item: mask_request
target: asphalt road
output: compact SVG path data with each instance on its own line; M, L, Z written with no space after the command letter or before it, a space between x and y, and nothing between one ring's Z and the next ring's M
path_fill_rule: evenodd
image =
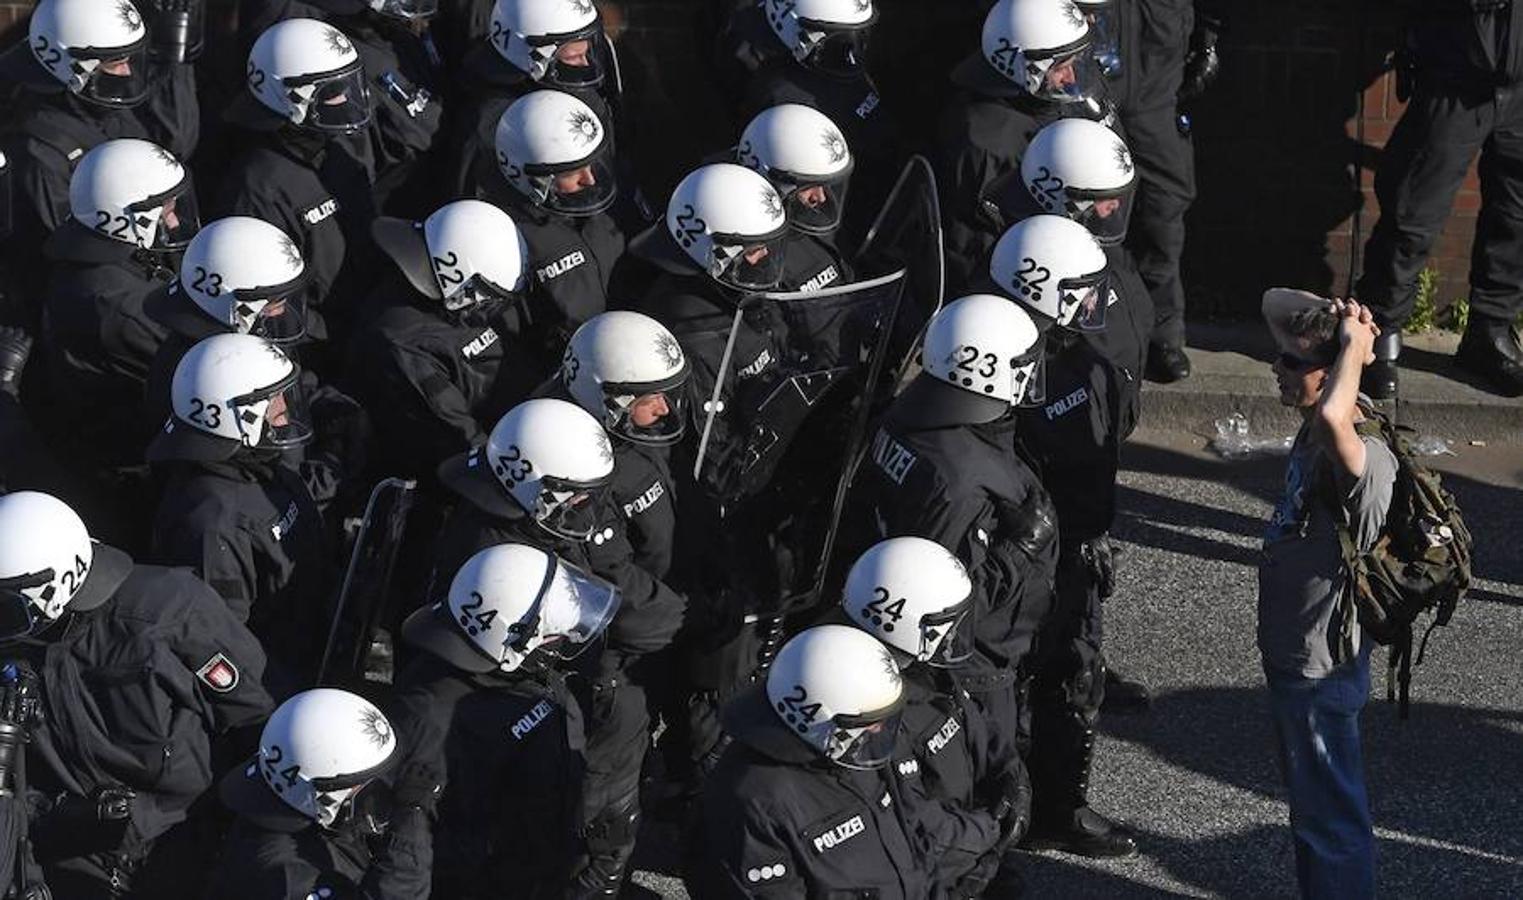
M1293 859L1254 634L1256 590L1255 560L1263 525L1283 478L1283 460L1222 461L1203 449L1203 439L1173 433L1141 435L1128 449L1116 535L1125 545L1117 594L1107 605L1106 642L1112 664L1154 686L1153 709L1140 715L1105 717L1091 795L1094 805L1137 831L1141 854L1129 860L1093 862L1055 853L1027 855L1030 897L1294 896ZM1384 653L1377 651L1372 698L1361 723L1377 835L1379 890L1387 897L1523 897L1523 447L1459 447L1459 456L1436 459L1475 533L1478 582L1448 628L1435 631L1424 662L1413 675L1411 719L1403 723L1385 700ZM662 897L685 897L678 879L646 870L636 880ZM663 836L654 833L644 856L661 870Z

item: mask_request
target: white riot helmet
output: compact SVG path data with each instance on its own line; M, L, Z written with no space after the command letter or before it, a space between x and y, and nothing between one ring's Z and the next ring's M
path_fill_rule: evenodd
M605 126L591 107L573 95L557 90L540 90L521 96L503 111L496 126L495 145L499 169L509 184L537 205L567 216L591 216L608 208L617 197Z
M228 331L262 337L278 345L292 343L305 335L305 312L302 290L307 281L304 261L296 244L280 229L260 219L244 216L232 216L209 223L195 235L183 254L178 279L169 290L184 294L197 308Z
M28 30L30 51L39 64L71 93L89 101L115 107L133 107L144 101L149 88L147 63L148 35L142 16L130 0L41 0L32 14Z
M290 697L275 710L261 732L258 752L248 766L257 770L265 785L285 804L323 828L335 828L367 814L367 794L385 792L376 781L398 763L397 741L392 724L376 705L354 693L332 688L315 688Z
M184 247L200 227L198 206L189 173L170 151L150 142L131 138L107 140L84 154L69 180L70 216L99 235L145 249L159 251Z
M0 642L34 634L58 619L67 609L82 610L94 609L106 601L131 569L131 561L121 551L92 541L82 520L66 503L48 494L29 490L0 495Z
M802 741L836 764L853 769L873 769L883 765L892 757L904 701L901 673L889 649L870 635L848 625L822 625L803 631L783 645L767 674L766 695L774 714Z
M372 231L377 243L392 257L414 288L426 296L441 302L446 310L455 311L510 298L525 289L529 270L528 247L516 223L506 212L487 202L465 198L440 207L420 223L386 216L373 222Z
M971 621L973 585L962 564L940 544L923 538L906 536L887 539L868 549L850 568L842 600L847 615L860 627L916 662L947 668L967 658L973 651Z
M776 287L782 275L784 246L788 224L781 196L766 178L751 169L728 163L705 164L688 175L675 187L664 216L666 228L681 250L713 279L725 285L743 290L764 290Z
M927 375L970 393L998 401L1009 406L1036 405L1045 399L1044 343L1039 329L1025 310L1007 298L988 294L974 294L952 301L939 310L928 325L922 347L922 365Z
M831 75L850 76L859 72L863 64L867 29L876 21L878 14L871 0L761 0L762 9L769 26L797 61Z
M505 413L493 429L484 448L485 459L476 464L487 467L497 482L540 526L555 535L578 541L594 540L603 534L606 501L615 462L609 438L599 421L574 404L548 397L528 400Z
M653 318L631 311L609 311L598 315L581 325L573 334L564 353L560 377L565 388L582 408L600 420L609 433L640 444L664 445L676 442L684 434L686 415L686 388L690 370L680 345L668 329Z
M171 414L163 429L148 448L149 459L229 460L240 448L285 449L309 442L313 434L298 367L272 343L250 334L217 334L197 342L178 362L171 383Z
M1072 0L999 0L987 13L982 29L981 50L986 62L1024 93L1054 102L1077 102L1094 95L1100 88L1098 68L1089 54L1092 36L1085 14Z
M841 223L848 181L854 165L845 137L827 116L807 106L792 103L778 105L762 111L745 127L736 150L737 161L767 177L784 199L786 214L791 225L801 231L813 234L829 234Z
M1036 133L1021 161L1021 177L1032 196L1046 212L1065 216L1085 226L1105 246L1118 244L1125 238L1137 179L1135 164L1125 141L1105 124L1081 118L1063 118L1050 123Z
M501 57L535 81L550 86L568 88L594 88L602 83L609 65L605 58L604 36L598 12L593 0L496 0L491 11L489 42Z
M371 119L368 92L360 58L348 36L334 26L314 19L294 18L276 22L259 35L249 54L246 72L248 90L263 106L298 127L334 134L349 134L362 129Z
M1043 320L1076 331L1096 331L1104 328L1106 308L1113 301L1104 249L1084 226L1061 216L1037 215L1016 223L1001 236L991 255L989 273L994 282L1027 310Z
M411 615L402 628L407 639L464 671L482 673L497 671L510 673L547 658L563 661L577 657L599 638L619 607L620 596L617 587L539 548L507 542L478 551L461 566L450 584L447 597Z

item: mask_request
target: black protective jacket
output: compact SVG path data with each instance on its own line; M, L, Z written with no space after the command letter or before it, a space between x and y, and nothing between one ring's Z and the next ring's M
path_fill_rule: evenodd
M69 443L82 447L88 458L114 465L138 465L152 429L145 425L141 410L147 373L166 331L143 311L146 296L162 288L172 274L167 256L145 252L132 245L95 234L72 218L49 238L46 251L53 265L44 312L44 350L52 378L53 411Z
M1050 606L1057 545L1048 493L1016 448L1015 416L1009 415L985 425L923 424L897 401L875 430L855 480L848 512L858 522L877 523L873 534L859 535L853 546L857 552L884 538L909 535L930 539L947 548L965 565L975 585L975 653L960 669L980 691L988 688L990 679L1008 681L1030 652L1036 631Z
M581 844L578 834L584 739L580 712L560 674L552 671L531 675L473 675L457 669L426 653L409 665L397 678L396 725L417 757L446 774L435 833L433 897L471 900L502 896L531 897L559 896Z
M282 678L313 672L327 634L336 579L325 529L317 507L300 475L281 461L239 458L229 462L172 462L155 521L153 543L158 560L192 568L222 597L232 614L265 642Z
M349 365L351 390L375 415L377 437L389 470L431 474L441 461L483 443L500 416L527 396L543 375L522 335L524 314L516 307L504 307L487 314L477 311L447 312L440 302L420 296L401 276L387 276L366 305L379 310L356 337Z
M266 657L258 642L207 585L185 570L133 565L108 601L96 609L71 614L40 642L6 647L8 655L28 657L42 678L45 699L43 720L33 731L27 752L29 787L37 796L32 828L42 861L116 851L130 860L141 860L155 838L186 818L189 807L211 784L211 744L214 736L261 721L272 710L272 699L261 685ZM85 800L100 786L123 785L137 791L127 831L119 846L91 846L88 836L66 827L54 828L50 818L64 799ZM91 578L104 573L99 550Z
M785 243L783 272L777 291L809 292L847 283L852 280L851 266L837 249L832 238L791 231Z
M1478 0L1408 0L1403 4L1411 9L1407 40L1419 85L1444 93L1457 93L1478 99L1490 96L1496 88L1516 85L1523 77L1523 15L1507 4Z
M933 895L934 866L919 835L915 796L905 790L894 766L865 771L844 768L826 760L799 740L772 712L760 685L755 685L725 708L724 725L734 740L705 784L702 800L702 852L695 878L695 895L707 898L761 898L824 900L839 897L872 897L878 900L919 900Z
M263 900L318 897L324 900L414 900L428 895L433 849L428 818L418 809L409 809L393 816L386 834L367 839L351 831L328 831L291 811L290 823L279 829L241 817L232 826L216 869L215 886L210 895L229 900Z

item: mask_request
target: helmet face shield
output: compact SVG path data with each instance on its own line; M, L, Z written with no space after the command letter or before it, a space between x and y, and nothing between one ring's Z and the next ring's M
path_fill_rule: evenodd
M851 167L829 180L810 180L803 178L778 185L783 196L787 218L791 226L804 233L822 235L834 232L841 224ZM773 171L774 178L780 181L784 178L782 173Z
M866 27L842 30L837 26L835 30L825 31L805 58L806 64L826 74L843 78L855 77L861 73L864 67L868 33ZM819 26L807 20L801 20L801 25L808 33Z
M1012 405L1021 406L1035 406L1044 403L1047 395L1046 384L1045 339L1038 341L1031 350L1014 360L1011 365L1012 387L1011 391Z
M825 755L837 764L850 769L869 770L882 767L892 758L902 718L902 703L886 714L880 713L875 719L864 716L837 716L833 723L835 727L829 737Z
M685 367L679 378L660 386L644 386L604 384L605 404L608 411L609 430L634 442L660 446L677 442L685 432L686 419L688 371Z
M1084 196L1084 192L1068 187L1067 211L1070 217L1086 227L1104 247L1118 245L1125 239L1134 203L1135 191L1130 187L1118 194Z
M540 648L560 660L570 660L584 652L608 626L618 608L620 596L616 586L556 557L556 571L541 600L539 632L545 639Z
M293 368L292 373L273 387L231 401L245 446L261 448L284 449L302 445L310 441L314 433L306 395L299 378L300 370ZM258 436L251 440L251 432Z
M1117 78L1121 74L1123 63L1121 55L1119 22L1115 11L1111 5L1087 12L1093 40L1092 54L1103 75L1111 79Z
M0 642L32 635L38 628L39 620L44 619L41 607L47 603L41 595L49 589L54 579L54 570L48 569L36 573L0 580Z
M617 188L613 170L604 153L600 152L580 165L538 175L545 185L544 207L567 216L591 216L608 208L615 201Z
M1079 103L1089 99L1105 95L1104 78L1092 54L1090 45L1086 42L1078 47L1045 59L1032 60L1029 65L1035 86L1032 93L1039 98L1058 103Z
M233 311L238 320L237 329L265 339L278 346L289 344L299 340L306 335L306 320L305 301L301 288L297 286L272 297L266 292L261 299L244 299L241 291Z
M145 38L126 47L101 50L78 48L70 50L81 66L89 70L80 93L87 99L112 107L132 107L141 103L148 94L148 42Z
M370 121L371 115L368 91L362 69L357 62L342 70L301 80L288 79L286 85L295 105L304 108L304 115L298 125L326 133L350 134L360 130Z
M378 13L384 16L409 21L428 19L438 13L438 0L381 0L379 4L372 2L372 8Z
M538 46L555 45L554 51L545 65L545 73L539 80L543 84L571 89L595 89L602 85L611 66L605 37L600 22L595 20L591 25L575 33L547 36Z
M775 287L782 278L786 231L769 237L748 239L733 235L714 235L714 254L720 263L718 272L714 277L722 283L746 290L765 290Z
M1092 276L1064 280L1058 284L1059 308L1057 324L1074 331L1098 331L1104 329L1106 312L1110 294L1108 272L1102 271Z
M588 541L597 530L605 524L607 504L611 486L607 481L597 484L578 484L547 476L541 478L543 486L536 501L535 519L542 527L556 535L580 542Z
M198 200L188 172L186 177L169 192L151 197L127 207L139 246L154 250L171 250L185 247L199 230L201 225Z

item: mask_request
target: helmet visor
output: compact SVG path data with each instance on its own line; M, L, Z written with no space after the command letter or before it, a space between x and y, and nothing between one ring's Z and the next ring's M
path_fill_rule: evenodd
M793 184L784 186L785 211L790 225L802 232L820 235L831 233L839 227L843 215L848 183L845 173L829 181L813 181L801 180Z
M806 64L826 74L844 78L856 76L863 71L869 31L865 27L848 30L832 30L819 40L805 59ZM805 28L818 27L806 22L802 22Z
M1011 400L1012 405L1021 406L1035 406L1044 403L1047 395L1046 384L1045 339L1039 341L1031 350L1012 361L1011 368L1012 379Z
M1103 270L1095 275L1062 280L1058 286L1059 304L1057 322L1060 326L1076 331L1103 331L1110 292L1108 274Z
M658 388L629 386L605 385L605 392L612 394L606 402L614 415L612 431L634 442L655 445L672 444L685 433L687 397L687 373L685 369L677 381Z
M558 659L569 660L584 652L601 635L613 618L619 604L621 596L616 586L556 557L556 570L541 596L538 633L542 638L541 649Z
M847 723L842 723L843 717L836 717L836 726L829 739L826 756L836 763L846 768L868 770L882 767L892 758L902 718L902 708L895 708L890 714L874 721L860 723L855 716Z
M586 28L571 34L547 36L545 43L555 43L555 52L547 64L541 83L573 90L597 88L602 85L610 68L609 53L600 22L595 21Z
M1033 63L1041 72L1034 94L1040 98L1059 103L1077 103L1105 95L1104 77L1091 51L1090 45L1086 43L1075 50L1048 60L1040 60Z
M935 667L944 668L951 667L967 659L974 650L971 622L971 601L967 601L957 606L936 614L923 616L920 623L920 649L917 654L917 659Z
M306 333L305 298L299 286L287 292L257 300L243 300L241 293L234 310L240 322L246 329L247 333L264 338L277 345L290 344L303 338Z
M544 204L547 208L567 216L591 216L611 206L616 194L616 182L612 168L602 152L582 164L542 176L549 180Z
M717 277L718 281L744 290L763 290L774 288L782 278L786 232L771 237L747 240L741 237L714 235L715 252L729 254L729 259L722 267Z
M374 7L379 14L393 18L411 21L427 19L435 15L438 11L438 0L383 0L380 5Z
M132 213L135 231L142 236L151 229L152 237L145 247L152 250L172 250L186 247L201 227L198 199L188 171L186 177L170 191L154 196L128 207L128 211Z
M1069 211L1072 218L1087 228L1103 246L1116 246L1125 239L1134 202L1135 192L1130 188L1118 194L1086 196L1070 187Z
M146 98L148 91L148 44L146 38L126 47L104 50L74 49L73 55L82 59L93 59L98 61L89 75L81 92L86 98L105 105L120 107L136 106Z
M588 541L606 522L611 486L607 483L593 485L579 484L545 476L542 480L542 486L535 515L536 522L552 533L578 542Z
M40 609L28 591L44 590L53 582L54 572L50 569L37 573L0 580L0 642L27 636L35 632L41 617Z
M348 134L358 131L370 121L371 115L369 96L362 69L356 65L332 74L320 76L305 83L297 89L311 94L302 125L322 132Z
M310 441L314 433L306 393L301 382L299 369L293 368L292 372L272 388L234 399L232 405L239 418L239 425L244 431L246 445L249 427L259 421L258 416L263 415L263 425L258 441L249 445L264 448L284 449L302 445Z

